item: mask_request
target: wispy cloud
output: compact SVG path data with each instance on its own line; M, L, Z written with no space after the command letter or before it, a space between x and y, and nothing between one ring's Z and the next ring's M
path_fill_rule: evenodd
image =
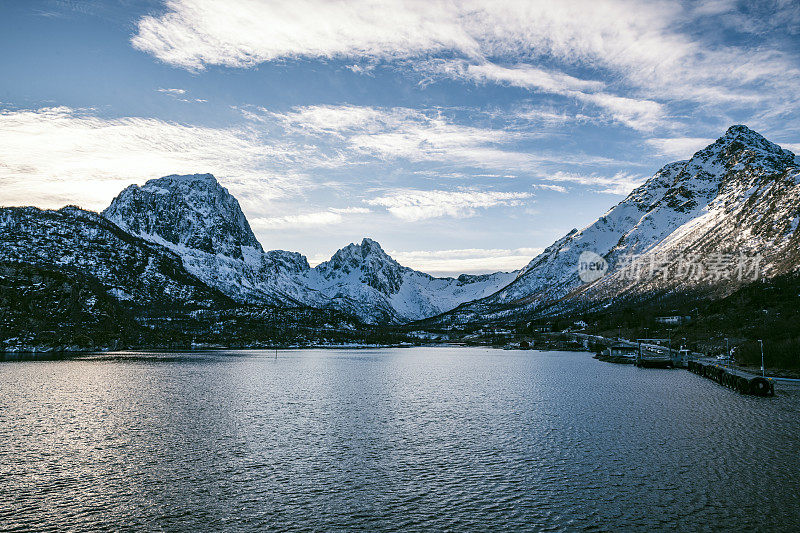
M351 215L367 214L372 212L369 208L361 207L347 207L345 208L330 208L326 210L292 215L287 215L271 217L257 217L252 220L251 224L255 229L268 230L292 228L306 228L336 225L345 221L346 216Z
M665 121L667 114L662 104L648 99L625 97L603 92L606 84L601 81L580 79L558 71L551 71L529 65L521 64L507 67L491 63L485 63L477 65L458 60L425 62L426 70L433 70L453 78L469 80L479 83L491 82L500 83L568 97L583 103L599 107L609 118L637 130L651 130Z
M317 105L296 108L284 113L273 113L262 109L258 115L248 111L247 116L255 121L276 120L285 126L290 133L332 137L344 144L351 157L359 155L388 160L400 158L415 162L437 162L450 165L459 165L508 172L513 171L534 172L546 163L585 165L603 165L619 163L608 158L581 154L555 154L542 151L527 151L519 148L519 143L549 136L545 133L501 127L482 127L455 122L440 110L423 110L400 107L387 108L347 105Z
M299 161L313 165L319 156L313 151L263 139L257 132L243 128L209 128L178 124L157 119L132 117L105 119L88 112L64 107L0 112L0 182L2 186L2 202L6 205L37 205L45 207L61 207L68 202L99 210L127 184L174 173L211 172L234 190L251 190L261 201L301 191L313 185L297 172L276 172L276 164L296 168Z
M714 139L707 138L687 137L678 137L674 138L653 138L645 140L646 144L654 148L657 155L665 155L675 157L681 159L688 159L697 151L705 147L714 142Z
M169 0L164 13L141 17L131 44L169 64L198 71L209 65L249 67L262 62L300 58L347 59L353 72L370 72L383 61L417 72L438 61L438 72L427 71L430 77L460 77L484 83L501 83L569 97L598 108L611 119L637 130L670 126L665 101L683 100L718 106L765 106L796 109L799 98L790 96L800 79L800 69L792 50L773 47L741 47L731 42L710 40L715 32L696 32L693 28L722 23L735 31L756 34L797 35L798 8L790 2L771 2L749 16L733 3L713 1L631 3L625 0L572 0L568 2L497 0L491 2L435 0L416 2L354 0L346 3L321 0L277 0L263 3L246 0L231 0L223 3L200 0ZM600 79L585 79L575 71L592 72Z
M532 186L536 189L550 190L555 192L564 193L568 192L567 188L563 186L559 185L549 184L535 184Z
M156 91L173 95L182 95L186 94L186 90L178 88L160 88Z
M464 249L400 251L394 250L387 252L402 264L421 271L435 275L451 276L463 273L475 274L502 271L512 271L520 269L526 265L530 260L541 252L542 248L488 249L471 248Z
M551 175L543 177L543 179L559 182L573 183L588 187L598 192L623 195L627 194L645 181L644 177L632 175L625 172L619 172L611 176L605 176L593 174L586 175L577 173L565 172L557 172Z
M445 216L459 218L474 216L479 208L485 208L499 206L513 206L520 205L524 199L530 198L533 194L516 192L483 191L471 189L463 189L454 191L438 190L398 190L365 201L370 205L385 207L391 214L405 221L414 221Z

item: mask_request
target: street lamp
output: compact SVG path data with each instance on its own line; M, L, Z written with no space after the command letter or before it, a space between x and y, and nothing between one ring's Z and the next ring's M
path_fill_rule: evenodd
M766 376L765 375L764 357L763 346L763 341L759 340L760 347L761 351L761 363L762 377Z

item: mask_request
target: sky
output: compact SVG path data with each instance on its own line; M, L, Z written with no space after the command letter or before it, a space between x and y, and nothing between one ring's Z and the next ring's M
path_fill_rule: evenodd
M197 0L1 0L0 17L0 205L57 208L69 204L100 211L127 185L166 175L211 172L238 199L264 249L300 251L316 265L347 244L370 236L402 264L440 276L519 269L556 239L595 220L668 162L687 158L717 138L732 124L745 124L787 149L800 153L800 3L793 0L749 1L710 0L637 2L614 0L473 1Z

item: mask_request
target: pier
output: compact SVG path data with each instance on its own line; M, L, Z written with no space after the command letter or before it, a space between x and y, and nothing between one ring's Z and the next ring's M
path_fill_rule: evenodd
M774 396L774 384L772 379L745 372L744 371L720 365L712 360L692 360L688 362L688 370L699 375L715 381L720 384L744 394L750 394L760 396Z
M604 342L610 346L602 356L598 354L600 360L618 363L631 363L639 367L660 368L685 368L694 373L712 380L743 394L762 396L774 396L774 378L755 374L723 364L719 359L714 359L697 352L691 352L683 347L675 349L655 343L660 339L639 339L635 342L621 338L613 339L584 334L573 334L576 338L586 341ZM784 381L800 381L787 379ZM785 379L775 378L781 381Z

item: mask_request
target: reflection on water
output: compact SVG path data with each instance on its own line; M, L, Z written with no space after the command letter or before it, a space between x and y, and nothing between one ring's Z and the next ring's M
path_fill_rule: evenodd
M521 529L588 530L647 529L800 529L800 458L797 453L800 430L800 395L779 392L775 398L745 397L683 370L647 370L596 362L588 354L495 351L481 348L419 348L376 350L308 350L275 352L123 353L62 360L0 363L0 528L104 528L340 530Z

